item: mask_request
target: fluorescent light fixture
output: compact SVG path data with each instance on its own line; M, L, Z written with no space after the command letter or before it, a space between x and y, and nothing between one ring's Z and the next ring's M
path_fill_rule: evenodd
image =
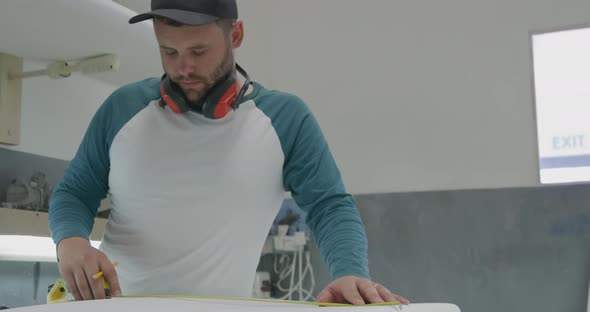
M0 235L0 261L16 261L39 262L57 262L56 249L53 240L49 237L28 236L18 235ZM100 245L100 241L90 241L91 245L96 248Z

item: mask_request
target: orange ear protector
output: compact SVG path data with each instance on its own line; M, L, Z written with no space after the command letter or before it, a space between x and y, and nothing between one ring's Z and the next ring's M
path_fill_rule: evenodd
M201 114L208 118L215 119L223 118L229 112L238 108L241 99L247 90L251 82L249 77L245 70L236 64L237 71L244 76L246 80L242 88L238 92L236 79L230 73L223 79L214 85L208 92L202 101L201 110ZM162 78L160 89L161 96L160 103L161 107L169 106L174 113L182 114L192 109L188 100L179 86L175 83L165 74Z

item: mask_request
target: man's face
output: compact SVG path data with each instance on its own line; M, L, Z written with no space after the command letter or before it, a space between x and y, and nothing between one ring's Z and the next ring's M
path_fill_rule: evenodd
M164 70L172 80L178 84L189 101L194 102L201 100L211 87L231 70L233 63L233 56L231 46L226 37L222 28L214 23L201 26L174 26L168 25L156 19L154 25L156 37L159 44L161 57Z

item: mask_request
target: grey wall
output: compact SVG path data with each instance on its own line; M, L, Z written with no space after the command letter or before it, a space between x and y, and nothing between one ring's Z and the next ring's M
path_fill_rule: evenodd
M460 306L463 311L578 311L586 311L590 270L590 185L534 188L386 194L357 196L356 200L367 228L370 266L373 278L415 302L451 302ZM320 260L319 253L314 249L314 265L320 288L330 282L324 265Z

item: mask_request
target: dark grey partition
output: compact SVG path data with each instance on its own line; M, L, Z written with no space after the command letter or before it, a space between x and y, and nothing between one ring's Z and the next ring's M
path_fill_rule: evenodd
M355 196L366 226L370 247L369 258L372 276L378 281L415 302L451 302L460 306L463 311L494 312L501 311L586 311L590 273L590 185L570 185L534 188L400 193ZM313 255L319 287L325 286L329 281L318 252L314 249Z

